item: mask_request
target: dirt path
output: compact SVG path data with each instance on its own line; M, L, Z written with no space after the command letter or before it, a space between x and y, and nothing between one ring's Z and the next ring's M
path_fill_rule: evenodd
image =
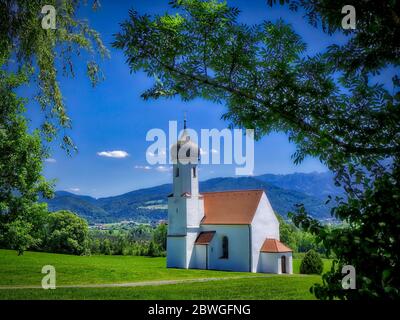
M266 278L274 276L272 275L262 275L260 276L248 276L226 277L203 278L191 279L167 280L150 281L134 282L121 283L101 284L95 284L61 285L55 287L57 288L99 288L122 287L129 287L152 286L167 285L185 283L203 282L214 281L230 280L250 278ZM0 290L26 289L42 289L42 286L0 286Z

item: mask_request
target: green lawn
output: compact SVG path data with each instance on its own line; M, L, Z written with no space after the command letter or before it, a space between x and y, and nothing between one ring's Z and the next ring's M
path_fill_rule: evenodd
M207 282L185 283L155 286L104 288L58 288L54 290L32 289L0 289L0 299L312 299L309 289L312 284L320 281L320 276L288 275L270 275L266 278L256 278L259 274L202 270L166 269L165 264L165 258L155 258L124 256L75 256L43 253L27 252L22 256L17 256L15 251L5 250L0 250L0 286L18 286L29 285L40 286L42 277L41 270L44 265L52 265L56 268L57 278L57 285L83 284L118 283L160 280L187 279L215 277L229 278L241 276L251 277L243 279L230 279ZM300 261L294 259L294 271L298 272ZM327 268L329 262L325 262Z

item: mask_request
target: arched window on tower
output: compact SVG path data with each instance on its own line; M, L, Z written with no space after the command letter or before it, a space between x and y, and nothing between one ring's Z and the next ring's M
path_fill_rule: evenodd
M196 167L194 167L192 168L193 174L194 179L196 176Z
M175 177L179 177L179 168L177 167L175 171Z
M222 239L222 254L221 259L228 259L229 257L229 241L227 236L223 236Z

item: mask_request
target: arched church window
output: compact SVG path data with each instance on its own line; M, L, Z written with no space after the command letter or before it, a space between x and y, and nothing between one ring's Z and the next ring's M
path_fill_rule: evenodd
M223 236L222 239L222 254L221 259L228 259L229 257L229 241L227 236Z
M179 168L176 168L175 173L175 177L179 177Z
M194 179L196 176L196 167L194 167L192 168L193 174Z

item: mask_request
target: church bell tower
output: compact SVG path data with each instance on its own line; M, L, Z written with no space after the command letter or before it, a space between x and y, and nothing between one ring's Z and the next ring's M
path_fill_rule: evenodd
M204 205L202 197L199 193L198 165L200 152L198 145L192 141L187 128L185 118L183 131L176 144L171 147L171 156L173 163L173 192L168 198L168 227L167 250L167 267L184 268L189 268L190 264L193 247L200 227L200 222L204 215Z

